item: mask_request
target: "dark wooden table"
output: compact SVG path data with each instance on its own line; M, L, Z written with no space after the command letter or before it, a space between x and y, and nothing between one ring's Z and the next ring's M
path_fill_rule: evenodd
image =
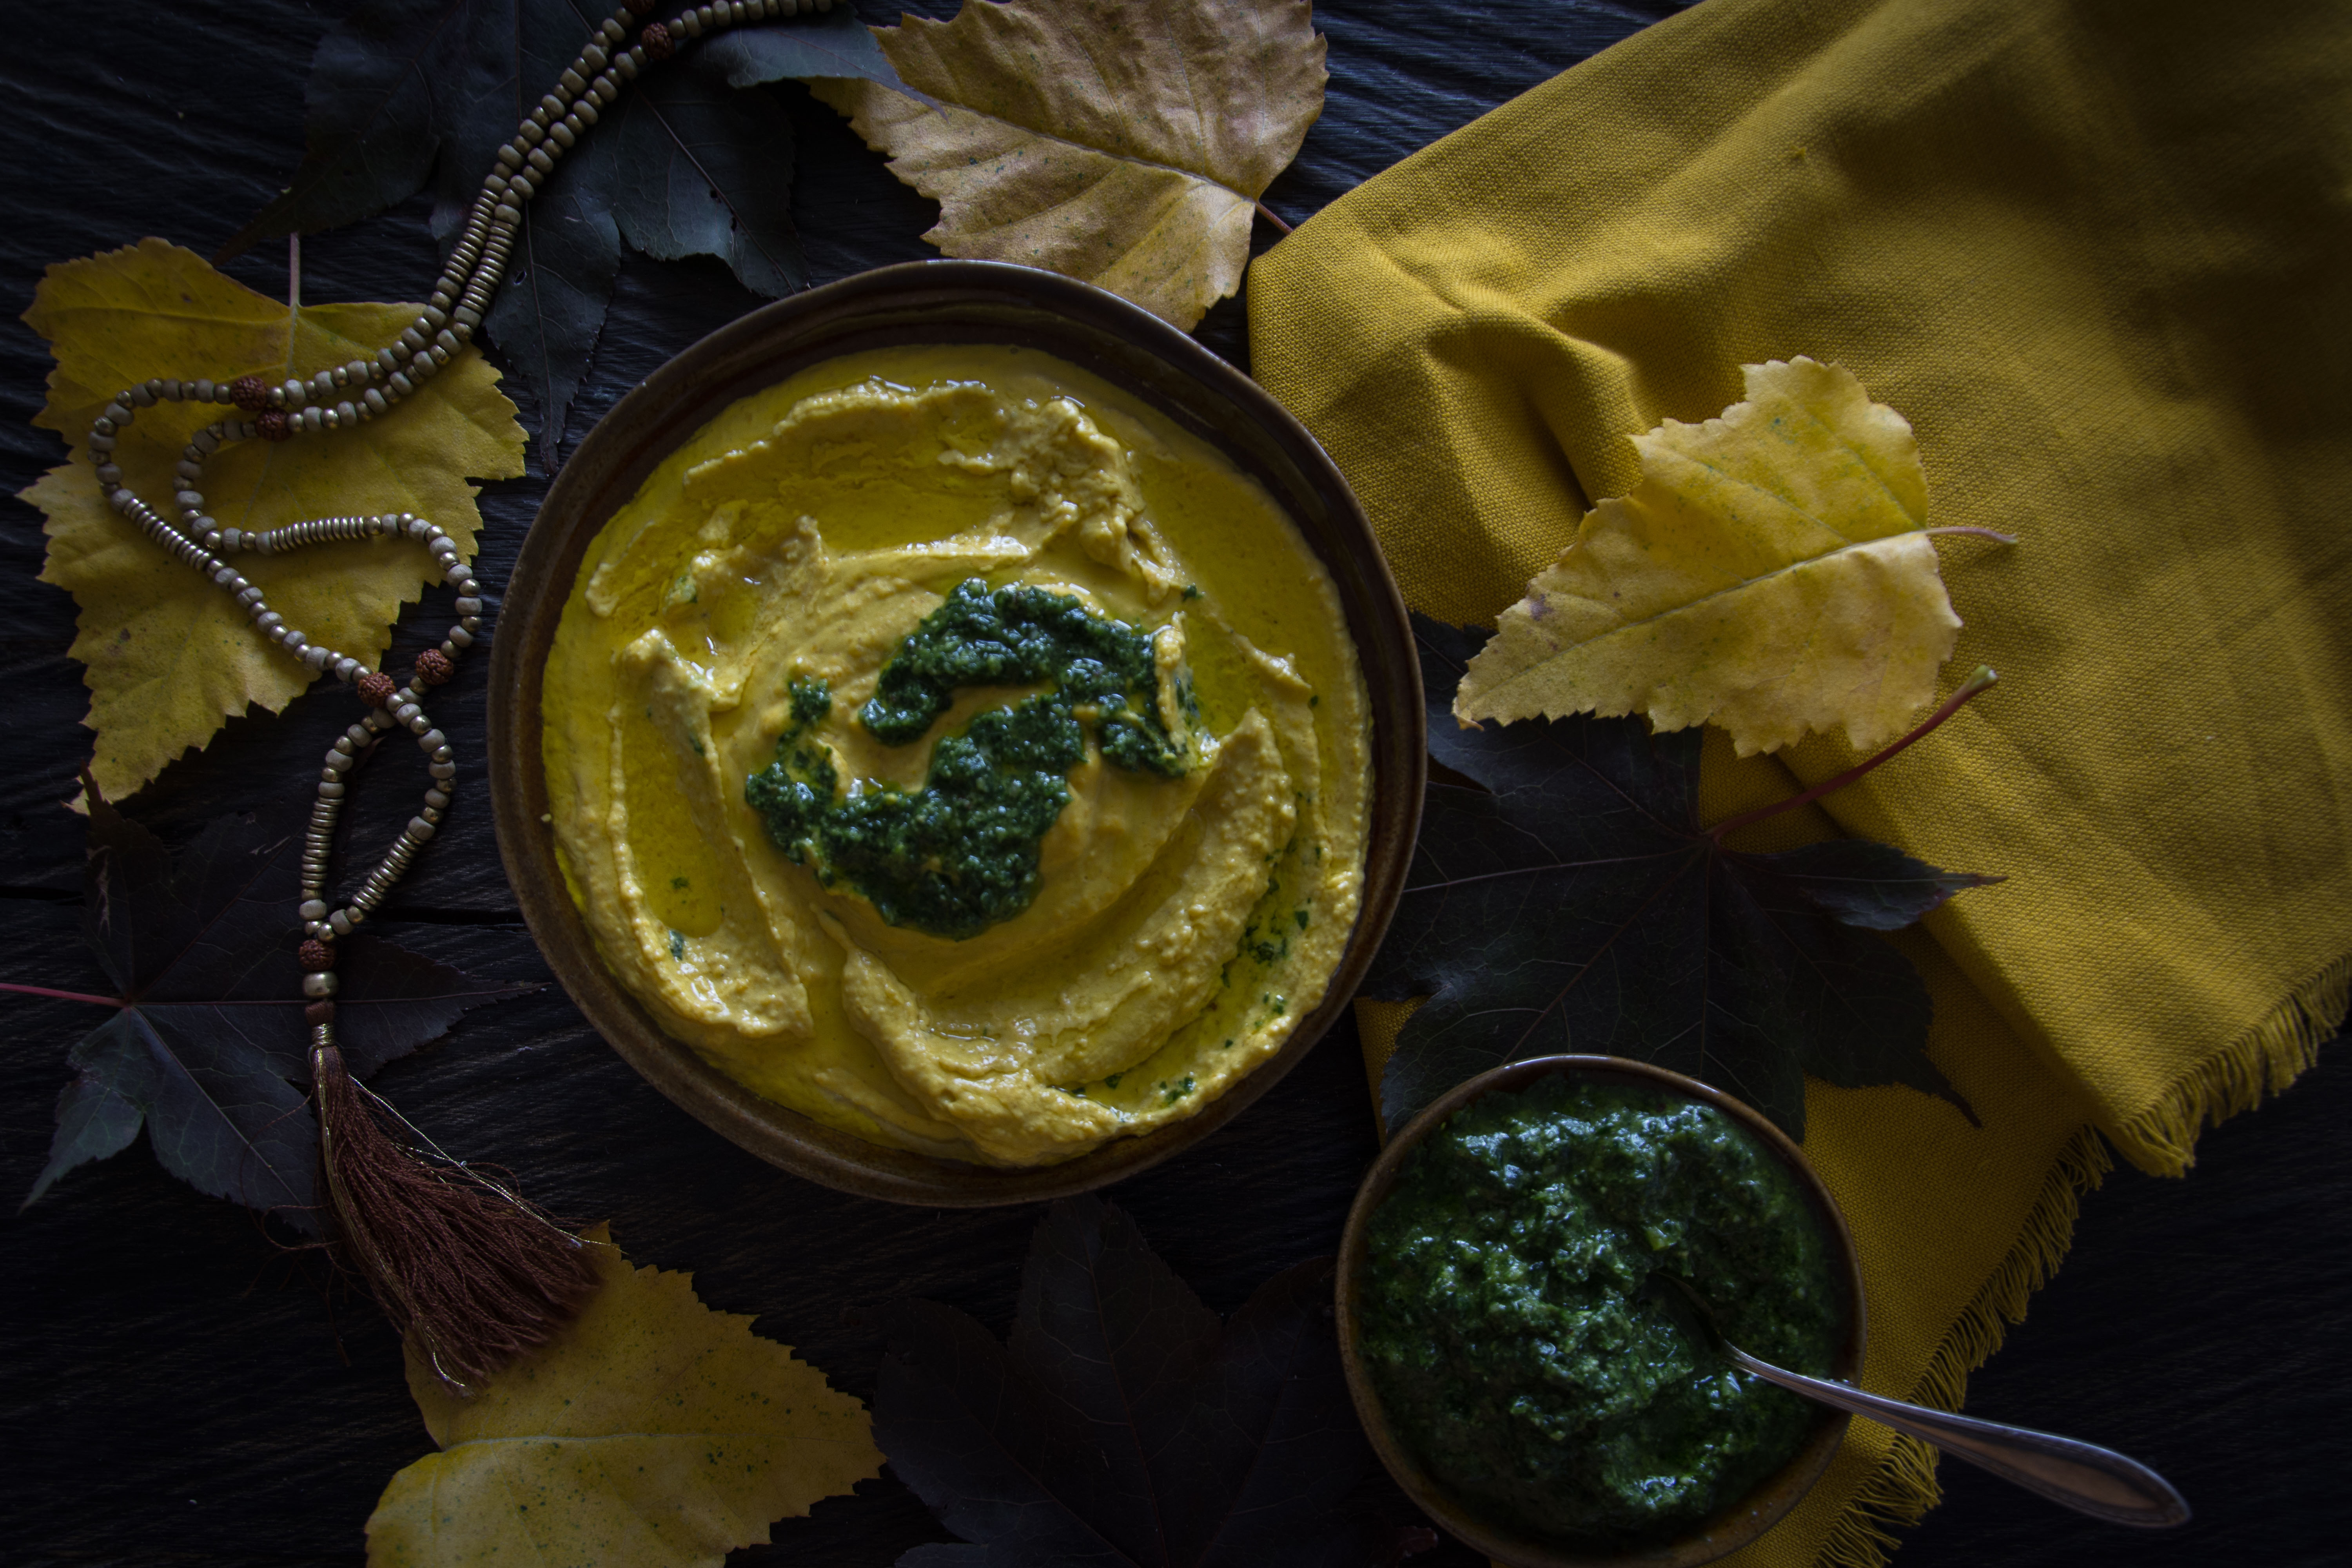
M250 1215L163 1176L141 1142L0 1227L0 1563L358 1563L362 1525L390 1474L430 1448L401 1380L398 1346L369 1306L323 1290L319 1268L281 1253ZM2273 1107L2211 1133L2187 1183L2120 1174L2088 1203L2068 1268L1975 1384L1970 1408L2120 1445L2165 1468L2200 1511L2189 1529L2155 1540L2097 1526L1948 1465L1949 1500L1906 1545L1906 1564L2341 1563L2352 1514L2338 1468L2352 1452L2345 1314L2352 1306L2352 1072L2330 1063ZM748 1312L860 1397L871 1395L880 1348L867 1308L906 1293L937 1298L1005 1324L1034 1210L939 1214L846 1198L772 1170L707 1131L639 1081L553 990L468 1016L445 1041L386 1069L383 1089L447 1146L505 1163L559 1211L609 1217L635 1258L692 1270L708 1302ZM208 253L276 190L301 143L302 85L311 47L341 7L288 0L184 0L170 5L12 7L0 127L0 296L13 319L46 265L156 234ZM1586 0L1491 0L1475 6L1336 0L1318 15L1330 43L1328 107L1268 203L1295 222L1417 147L1675 7ZM1267 1274L1330 1247L1374 1134L1355 1039L1343 1029L1224 1134L1111 1194L1213 1307L1229 1311ZM6 679L0 795L0 977L82 991L106 988L78 936L81 824L61 806L89 749L69 597L37 581L44 552L37 513L0 501L0 644ZM544 975L501 874L486 813L480 705L487 662L472 660L442 709L462 762L454 820L394 899L382 930L483 974ZM793 83L772 89L799 133L795 216L817 281L925 255L931 205L893 180L831 111ZM275 718L244 718L128 805L173 842L220 812L283 809L349 711L348 695L322 689ZM655 364L757 302L718 264L631 261L566 436L572 440ZM23 1193L44 1159L66 1048L96 1020L80 1005L0 998L0 1193ZM778 1544L738 1560L877 1567L943 1531L888 1478L777 1528ZM438 266L421 203L304 245L306 299L415 299ZM56 438L29 426L49 363L38 340L12 319L0 332L0 490L14 494L62 454ZM483 581L503 584L546 481L539 473L486 494ZM1210 345L1246 366L1244 313L1228 301L1201 329ZM363 790L357 841L383 842L409 807ZM283 249L269 246L228 268L259 290L283 294ZM450 614L442 594L404 624L395 649L412 654ZM1474 1563L1450 1542L1416 1563Z

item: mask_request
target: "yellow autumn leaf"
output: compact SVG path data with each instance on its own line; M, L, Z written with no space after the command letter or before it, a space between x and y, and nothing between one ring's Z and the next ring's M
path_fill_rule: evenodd
M1712 721L1730 733L1739 755L1777 749L1812 731L1838 728L1862 751L1892 738L1934 693L1937 668L1951 656L1961 623L1948 598L1927 526L1927 484L1912 428L1899 413L1873 401L1849 371L1804 358L1744 367L1747 399L1698 426L1672 421L1636 437L1643 475L1630 495L1603 501L1582 520L1576 540L1500 618L1496 635L1468 665L1454 710L1462 721L1644 711L1662 731Z
M259 635L226 594L168 555L103 502L86 441L92 423L115 393L157 376L224 381L252 373L276 383L373 356L415 320L420 305L386 303L307 304L297 312L221 275L194 253L152 237L132 247L49 267L24 319L49 342L56 364L37 425L66 436L72 457L21 493L46 514L49 550L42 577L72 592L80 609L72 655L84 665L97 742L91 773L108 798L122 799L250 704L278 712L316 677ZM322 516L408 510L439 524L470 560L480 523L473 478L509 478L523 473L524 436L493 368L470 349L384 416L353 431L227 445L205 465L206 510L224 526L257 531ZM412 542L380 539L268 557L242 552L234 563L308 637L373 665L384 650L402 605L441 579L427 554ZM190 435L235 409L162 401L141 413L114 454L129 488L170 514L174 467Z
M1103 287L1188 330L1216 300L1235 292L1248 259L1252 213L1268 184L1293 158L1323 104L1325 47L1306 0L968 0L950 22L908 16L901 26L874 30L884 51L905 83L937 100L936 108L863 79L812 82L816 95L845 114L900 179L941 204L941 221L924 237L950 256L997 259L1047 268Z
M599 1226L594 1232L604 1285L575 1323L552 1342L510 1365L471 1399L452 1393L411 1350L408 1384L440 1451L395 1474L367 1524L369 1568L460 1568L479 1564L563 1564L567 1568L719 1568L730 1548L769 1542L768 1524L880 1473L866 1409L781 1345L751 1333L751 1317L709 1310L693 1293L690 1275L629 1266Z

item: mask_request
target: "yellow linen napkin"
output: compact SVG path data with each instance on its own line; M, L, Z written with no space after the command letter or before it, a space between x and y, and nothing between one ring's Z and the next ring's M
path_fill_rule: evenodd
M1937 522L2016 532L2018 546L1938 541L1963 635L1950 676L1990 662L2005 679L1922 746L1830 801L1810 828L1884 838L1948 868L2009 873L1903 936L1937 1003L1931 1052L1984 1122L1907 1090L1808 1088L1808 1143L1861 1237L1873 1313L1869 1385L1948 1405L2065 1247L2076 1192L2105 1165L2095 1128L2145 1169L2181 1172L2200 1127L2287 1084L2342 1019L2352 981L2352 35L2332 0L2231 7L2174 0L1706 0L1481 119L1338 201L1256 263L1249 291L1255 373L1326 444L1361 495L1412 604L1447 620L1487 624L1568 542L1588 505L1634 482L1633 436L1666 417L1704 420L1740 396L1740 363L1804 354L1845 365L1917 428ZM1875 1562L1883 1521L1916 1517L1935 1496L1927 1456L1861 1423L1830 1479L1742 1562ZM1712 736L1705 795L1717 815L1828 775L1853 759L1831 738L1737 764ZM1363 1009L1375 1070L1404 1010Z

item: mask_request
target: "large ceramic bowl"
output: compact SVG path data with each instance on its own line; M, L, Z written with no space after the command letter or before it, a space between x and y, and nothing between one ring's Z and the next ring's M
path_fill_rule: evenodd
M714 1130L775 1164L838 1189L908 1203L965 1206L1025 1202L1086 1190L1120 1179L1205 1138L1246 1109L1312 1047L1347 1005L1393 912L1417 827L1425 774L1423 693L1405 611L1360 507L1335 467L1304 428L1252 381L1181 332L1111 294L1045 271L992 263L941 261L880 268L763 308L708 336L657 370L597 424L556 479L526 540L496 627L488 716L493 816L505 866L530 929L564 989L614 1048L652 1084ZM929 343L1012 343L1059 356L1133 393L1222 450L1286 510L1333 577L1367 684L1373 723L1368 860L1359 921L1322 1005L1302 1022L1279 1054L1190 1119L1053 1166L1012 1170L988 1168L877 1145L766 1100L724 1076L665 1032L602 963L557 865L541 761L541 673L558 622L587 544L663 458L731 403L824 360L883 346Z
M1387 1198L1412 1151L1454 1114L1488 1093L1520 1091L1550 1076L1658 1090L1713 1106L1738 1123L1793 1173L1832 1241L1832 1275L1845 1287L1847 1332L1833 1361L1832 1377L1856 1379L1863 1362L1865 1329L1863 1284L1851 1235L1834 1201L1797 1145L1754 1109L1703 1083L1643 1062L1600 1056L1554 1056L1515 1062L1472 1078L1427 1108L1391 1137L1359 1189L1344 1229L1336 1283L1338 1327L1348 1384L1357 1410L1380 1458L1402 1488L1444 1529L1507 1568L1683 1568L1715 1561L1748 1543L1788 1513L1829 1468L1852 1417L1820 1406L1805 1446L1790 1462L1700 1529L1667 1542L1612 1555L1583 1554L1491 1524L1443 1490L1396 1436L1360 1355L1360 1325L1370 1216Z

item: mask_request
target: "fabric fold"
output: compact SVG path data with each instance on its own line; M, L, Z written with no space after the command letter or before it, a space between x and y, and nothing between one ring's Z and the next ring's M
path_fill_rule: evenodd
M1450 622L1488 624L1565 545L1591 501L1632 488L1634 435L1666 418L1705 420L1740 396L1740 364L1803 354L1843 364L1915 425L1929 479L1931 523L1992 527L2021 542L1937 541L1962 633L1946 683L1988 662L2004 679L1934 738L1786 830L1880 837L1948 868L2007 873L1904 935L1938 1006L1930 1053L1980 1112L1982 1130L1910 1090L1810 1089L1808 1142L1863 1237L1874 1314L1870 1384L1948 1404L2063 1252L2075 1194L2105 1167L2097 1132L2144 1169L2184 1171L2200 1127L2287 1085L2342 1022L2352 984L2352 33L2318 0L2249 8L2103 0L1705 0L1468 125L1337 201L1255 264L1249 294L1255 373L1327 446L1360 494L1410 603ZM1874 1562L1884 1531L1932 1501L1932 1469L1861 1426L1832 1476L1749 1562ZM1832 774L1855 760L1838 740L1815 736L1769 759L1709 749L1707 795L1717 815ZM1368 1044L1394 1039L1394 1017L1366 1016Z

